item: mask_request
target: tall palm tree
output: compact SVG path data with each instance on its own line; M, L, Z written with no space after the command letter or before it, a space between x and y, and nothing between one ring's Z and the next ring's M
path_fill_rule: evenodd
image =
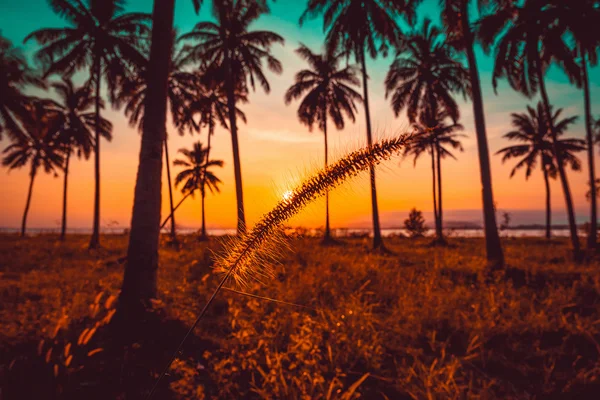
M201 194L202 208L202 225L200 239L205 240L208 238L206 231L205 214L205 204L206 190L208 189L211 193L220 192L218 185L222 183L220 179L209 169L212 167L223 167L224 163L222 160L210 160L208 157L208 148L204 148L201 142L195 142L191 150L183 148L178 151L186 158L174 160L174 165L186 168L177 174L175 181L176 188L180 183L185 182L182 188L182 193L185 194L191 193L192 197L195 190L199 190Z
M89 68L90 82L95 82L95 99L96 127L100 127L101 77L106 77L112 98L114 93L114 84L119 77L130 72L132 64L142 65L144 58L140 51L147 37L149 17L145 13L124 13L125 0L47 0L54 12L67 21L69 26L64 28L48 28L37 30L26 37L25 41L33 39L43 46L36 54L36 58L43 63L46 76L55 73L68 76L83 68ZM89 245L90 249L100 246L99 233L100 219L100 131L96 129L94 141L95 166L95 186L93 230Z
M552 136L549 130L543 106L540 101L535 109L529 106L526 113L512 113L512 126L516 129L503 135L507 140L520 142L521 143L500 149L496 154L503 155L502 162L515 158L521 159L511 171L510 178L514 176L518 170L525 169L525 178L529 179L539 160L545 183L546 199L546 238L551 239L551 200L549 178L556 178L557 170ZM585 149L585 142L579 139L559 139L558 144L562 157L563 162L570 165L573 170L578 171L582 165L574 153ZM553 115L553 122L558 135L564 134L570 125L577 120L577 116L559 119L563 109L558 109Z
M415 9L420 0L309 0L306 9L300 19L300 25L307 19L323 14L324 18L324 31L326 31L326 45L329 52L342 51L347 51L354 56L361 67L367 138L368 146L373 144L368 93L368 78L366 62L367 53L373 59L380 54L385 56L390 45L398 46L402 32L397 22L397 18L404 17L411 23L415 15ZM375 169L371 166L370 172L371 196L374 238L373 243L374 248L383 248L383 241L381 235L377 197L375 173Z
M172 32L173 24L175 0L155 0L152 16L153 23L148 72L148 91L145 101L145 111L147 115L143 122L142 140L135 192L129 244L127 252L127 261L119 304L119 314L123 320L139 317L139 312L151 304L150 300L156 296L156 283L158 263L158 244L160 229L162 155L163 142L166 134L166 120L168 85L172 47L172 40L164 40ZM193 0L194 7L198 13L202 0Z
M70 79L65 78L60 82L56 82L51 84L58 96L58 102L52 102L51 107L59 112L61 121L60 131L57 140L62 146L64 155L64 164L62 168L64 173L63 198L63 209L60 240L65 240L67 221L67 192L70 156L74 151L79 158L88 159L94 146L94 135L96 118L94 112L89 111L94 105L95 100L90 86L75 87ZM109 142L112 138L112 124L104 118L100 118L99 134Z
M46 101L36 101L26 106L25 110L19 114L19 124L22 128L23 136L10 132L15 138L14 142L3 151L5 155L1 163L11 169L18 169L30 163L30 170L29 174L30 180L27 198L21 225L21 237L25 236L27 217L31 200L34 181L39 168L43 168L45 172L50 173L61 167L63 163L63 159L60 149L60 145L55 136L60 128L60 119L58 114L48 106Z
M328 164L328 150L327 121L330 117L338 131L345 127L344 114L353 122L355 121L356 106L354 102L361 102L363 97L352 87L360 84L354 68L350 66L340 67L340 62L347 56L343 53L335 53L315 54L306 45L301 45L295 52L310 65L310 69L303 69L296 74L295 82L288 90L285 95L285 102L288 106L293 100L302 99L297 112L298 119L311 129L316 122L324 134L325 164L326 169ZM326 220L324 242L331 241L329 213L329 196L327 191L326 196Z
M21 51L13 46L9 40L0 35L0 140L2 139L3 133L7 133L15 138L20 137L25 135L18 123L18 115L27 114L26 105L33 99L24 93L24 89L30 85L43 87L44 83L36 73L30 67Z
M199 79L198 75L186 70L185 53L175 46L177 34L174 29L172 35L172 51L168 87L168 106L172 122L176 127L180 128L182 124L181 119L185 102L192 102L199 94ZM147 89L147 79L148 63L146 63L134 73L124 77L120 84L117 100L117 106L125 105L125 114L129 116L130 125L137 126L142 131L145 100ZM166 136L164 141L165 159L167 174L167 181L169 192L169 201L171 213L171 239L173 243L177 243L175 224L173 198L170 169L168 145L168 137Z
M559 10L557 14L559 22L573 37L576 43L576 52L580 58L581 70L581 82L584 93L584 105L588 163L589 182L596 182L595 171L593 120L591 112L591 98L588 71L588 64L595 67L598 63L598 49L600 45L600 33L597 27L600 16L600 2L596 0L579 0L570 2L562 1L554 1L553 5L558 6ZM590 185L590 230L587 245L589 249L595 249L597 244L597 194L595 185Z
M580 246L572 197L561 153L559 149L558 134L553 122L550 106L551 103L545 85L545 72L551 63L557 63L566 71L568 76L578 81L580 76L580 69L565 41L564 30L557 23L557 9L550 7L546 0L529 0L522 5L511 2L507 5L503 4L493 12L483 18L480 23L479 34L484 50L489 51L491 45L495 44L495 63L493 73L493 83L495 87L498 77L506 77L510 85L516 90L528 96L534 95L539 89L548 127L550 131L557 160L557 169L563 190L567 211L574 257L580 259Z
M405 155L412 155L414 158L414 164L425 153L429 153L431 157L434 210L434 216L436 232L436 242L441 244L445 243L443 236L443 217L441 159L448 157L455 159L457 158L452 154L451 149L462 151L464 150L460 142L460 138L466 136L458 133L464 129L462 125L455 122L445 123L448 119L452 120L452 117L443 109L439 109L435 103L427 109L427 111L420 113L418 120L412 124L413 129L415 133L411 142L405 151Z
M270 52L271 45L279 43L283 44L285 39L273 32L264 30L250 30L250 25L269 10L263 2L253 2L246 0L218 0L213 2L212 12L217 22L199 22L190 33L182 35L181 40L188 40L196 42L190 49L190 57L208 65L208 73L214 74L215 78L224 82L228 100L229 124L232 141L234 172L236 184L237 216L237 231L242 234L246 229L240 156L236 115L236 91L244 89L249 86L254 89L256 80L266 92L270 92L270 87L262 67L262 60L266 61L268 69L276 73L282 73L282 65Z
M444 112L456 122L459 118L459 107L451 94L457 92L466 97L470 92L469 74L466 68L456 60L450 48L443 40L442 33L429 19L425 19L420 29L415 29L403 39L403 44L388 72L385 81L386 97L392 94L392 106L396 116L406 107L409 120L412 124L417 120L418 112L430 112L434 106Z
M487 138L483 102L478 68L474 48L474 32L470 14L470 6L473 0L439 0L442 11L442 21L448 42L458 51L466 55L472 93L472 101L478 152L481 186L482 184L482 196L486 251L486 256L489 270L500 269L504 267L504 256L497 227L488 142ZM493 0L476 0L479 5L483 5Z
M166 132L166 122L168 87L172 49L172 36L175 0L155 0L152 17L153 21L148 69L147 92L145 100L143 127L138 169L137 173L127 259L119 304L121 318L125 320L139 316L139 312L152 305L150 300L156 297L158 260L158 246L160 229L162 153ZM195 0L195 6L199 6L200 0Z

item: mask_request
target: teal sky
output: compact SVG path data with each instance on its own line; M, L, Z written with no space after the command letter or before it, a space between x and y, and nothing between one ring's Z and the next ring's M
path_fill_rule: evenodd
M321 19L309 21L301 28L297 22L305 7L306 0L279 0L271 5L271 14L261 17L254 27L275 31L286 39L285 45L273 47L273 54L283 62L284 72L280 75L267 74L273 89L268 96L260 90L250 96L251 103L243 107L249 118L249 123L241 128L242 161L246 194L261 190L281 190L292 175L296 177L320 162L322 151L322 140L317 132L310 133L295 120L295 105L285 107L282 95L292 83L294 74L305 65L293 52L301 42L318 51L324 39ZM103 219L117 221L122 225L128 225L139 142L139 135L127 125L125 117L118 110L106 110L107 117L116 125L115 140L103 148L103 193L120 190L128 196L118 201L103 195ZM457 155L459 161L446 161L444 167L444 199L449 219L480 221L480 192L476 145L473 128L471 103L461 101L461 121L465 128L464 153ZM430 212L429 168L424 160L413 169L412 159L391 166L378 176L383 221L388 214L391 225L400 225L399 216L414 206ZM527 183L522 175L508 179L512 164L501 165L499 157L491 157L495 196L499 208L518 212L520 223L542 222L540 211L543 207L543 182L540 174L535 173ZM491 88L491 72L493 60L478 48L477 54L485 105L487 129L491 154L508 144L500 137L510 129L510 112L522 112L527 104L534 104L538 99L528 99L512 91L505 82L501 81L496 96ZM38 46L32 42L22 45L23 37L41 27L61 27L66 23L51 12L46 0L0 0L0 31L30 57ZM392 58L369 61L371 111L376 136L383 137L408 129L408 123L403 114L396 119L384 95L383 81ZM567 78L556 68L552 68L547 77L549 95L555 106L565 108L564 115L580 115L579 122L574 125L569 135L583 138L583 92L569 84ZM11 187L0 194L0 203L14 202L15 206L0 214L0 226L17 226L26 190L17 182L26 175L26 171L0 171L2 187ZM332 133L330 145L334 154L338 155L365 142L363 116L359 113L356 124L348 124L344 131ZM351 213L333 213L333 224L340 226L369 224L368 192L361 180L349 190L353 197L364 199L364 207L358 207ZM199 15L195 14L191 0L176 0L175 24L180 32L188 32L199 21L210 19L210 0L206 1ZM31 218L32 226L53 226L58 217L50 211L60 206L60 195L54 200L39 201L37 212L35 192ZM585 168L581 173L569 173L579 220L585 221L588 207L584 197L587 181ZM226 135L216 132L215 155L225 160L226 164L222 178L225 182L232 182L230 143ZM82 202L81 210L73 213L73 225L88 227L91 221L91 194L81 194L74 202ZM591 71L593 114L600 118L600 67ZM419 22L428 17L439 24L438 0L424 0L418 11ZM86 186L92 175L92 162L75 162L74 181ZM557 223L564 223L564 202L558 182L553 182L552 197ZM128 0L127 11L152 12L152 2L148 0ZM250 220L255 220L272 205L275 195L257 205L249 212ZM228 184L218 201L210 198L207 204L216 206L218 202L233 203L232 184ZM234 226L235 213L224 210L216 225L223 227ZM190 219L182 221L182 225L197 226L200 218L194 209L182 210ZM49 176L40 179L42 188L58 188L56 180ZM175 137L172 149L188 146L192 139ZM320 220L320 206L308 212L307 221ZM123 164L122 170L116 172L109 168L109 159ZM286 154L292 142L296 153L293 158ZM421 189L416 194L415 184Z

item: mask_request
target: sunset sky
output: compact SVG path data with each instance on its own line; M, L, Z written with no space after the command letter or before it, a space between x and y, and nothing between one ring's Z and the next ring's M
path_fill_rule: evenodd
M239 126L244 193L248 221L251 225L304 176L323 164L323 135L316 129L311 132L296 120L296 103L286 107L283 97L296 72L307 65L293 52L301 42L318 51L323 42L322 20L314 20L299 28L298 20L306 4L306 0L280 0L272 4L272 14L261 17L254 27L276 31L286 39L285 46L275 46L272 53L283 62L284 72L280 75L268 74L272 90L268 95L259 89L250 95L250 103L242 106L249 121ZM130 127L121 111L109 109L103 115L114 123L113 142L103 142L101 152L101 222L104 227L114 220L122 227L129 226L140 143L138 130ZM424 211L429 223L432 219L431 170L429 160L425 156L414 168L412 159L394 159L378 169L377 181L382 225L386 227L400 226L410 208L415 207ZM481 189L471 104L461 100L461 123L465 126L464 153L456 153L458 160L444 160L442 165L444 211L448 220L477 222L481 220ZM513 223L543 223L544 191L542 175L537 170L527 182L522 172L509 180L512 163L502 165L498 156L492 156L494 193L498 208L513 213ZM492 60L478 49L477 53L483 89L489 145L492 154L509 143L500 137L510 129L510 112L523 112L527 104L535 104L538 99L528 99L512 91L505 82L501 82L496 96L491 86ZM45 0L10 1L0 0L0 28L3 34L31 56L38 46L32 42L22 44L23 38L37 28L64 26L65 22L52 13ZM225 168L215 171L223 181L222 193L206 199L208 228L235 228L235 195L230 138L227 131L218 128L210 157L225 160ZM364 175L331 194L331 221L333 227L369 227L371 209L367 179ZM405 114L396 119L384 95L383 80L393 57L369 61L371 110L376 138L388 137L409 130ZM72 160L69 184L69 228L90 228L92 223L93 197L93 161ZM63 174L56 177L40 172L35 183L28 226L57 228L61 217ZM27 194L28 168L8 172L4 167L0 172L0 227L19 227ZM562 72L552 68L547 79L550 99L556 107L564 108L564 116L579 115L580 119L567 135L584 138L582 91L570 85ZM348 123L344 131L330 131L331 160L366 143L364 114L359 111L356 124ZM211 19L209 4L196 16L190 0L177 0L175 23L180 32L187 32L199 21ZM588 204L585 199L587 172L584 161L583 172L568 172L579 222L588 219ZM186 201L176 215L177 224L186 227L200 227L200 197ZM324 225L324 201L319 201L294 220L292 224L316 227ZM193 141L206 141L206 134L180 136L168 125L170 157L174 161L178 149L191 146ZM551 184L555 223L565 223L564 200L559 182L555 181ZM600 68L593 68L590 73L592 105L595 117L600 117ZM438 0L425 0L419 9L419 21L428 16L439 23ZM148 0L129 0L127 10L151 12L152 2ZM163 180L163 216L168 215L168 192L165 173ZM0 145L3 150L8 144L6 138ZM175 202L183 196L176 190Z

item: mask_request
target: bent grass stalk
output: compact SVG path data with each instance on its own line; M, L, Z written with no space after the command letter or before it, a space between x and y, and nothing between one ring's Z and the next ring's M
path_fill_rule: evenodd
M309 203L321 196L327 191L339 186L349 179L400 152L410 139L410 135L406 134L392 139L386 139L374 144L370 147L360 149L351 153L307 179L292 191L292 194L280 202L256 224L252 230L242 235L237 239L229 243L222 255L217 258L217 270L224 273L223 277L195 321L182 340L152 388L146 399L150 400L175 359L180 353L185 342L203 317L219 292L230 276L240 285L245 285L251 279L260 280L261 275L268 277L272 275L271 263L277 251L277 246L280 242L282 224L305 208Z
M160 229L161 231L164 227L172 217L174 213L184 201L185 200L191 195L193 194L193 191L190 191L185 195L173 209L172 211L166 218L163 222L160 227Z

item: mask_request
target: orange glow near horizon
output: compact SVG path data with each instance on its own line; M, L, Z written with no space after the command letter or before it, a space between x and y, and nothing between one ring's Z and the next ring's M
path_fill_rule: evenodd
M323 154L322 134L317 131L311 133L295 121L294 111L290 106L285 124L276 116L272 126L269 118L251 117L249 124L240 128L240 138L245 205L249 224L256 222L261 215L291 193L291 189L304 177L322 166ZM129 227L138 158L140 135L121 120L115 126L113 143L103 143L101 157L101 219L103 228L116 221L119 227ZM401 226L403 217L412 206L427 211L432 211L430 162L425 155L414 168L412 159L393 159L377 169L377 187L382 226ZM480 186L476 148L472 132L466 132L470 136L464 140L465 153L457 154L458 160L443 160L443 193L444 209L451 220L451 210L472 210L472 220L480 220ZM206 200L207 223L209 228L235 228L235 196L230 139L227 131L219 130L215 136L211 158L225 160L225 168L214 170L224 183L219 194L209 194ZM541 175L535 173L527 183L521 174L509 180L510 165L501 165L496 156L492 160L495 197L500 209L543 209L544 192ZM333 227L370 227L370 196L367 176L360 176L330 194L331 223ZM69 179L68 218L70 228L87 228L91 226L93 199L93 161L73 160ZM63 176L54 177L40 172L36 179L28 223L29 227L57 228L61 217ZM27 168L9 172L3 170L0 176L2 188L0 192L0 227L19 227L22 215L28 182ZM358 123L345 131L330 133L330 161L363 144ZM180 227L197 228L201 222L200 196L186 200L176 214L176 222ZM324 223L324 200L318 200L289 224L320 228ZM569 173L576 205L585 212L585 173ZM177 158L177 150L205 137L171 134L169 144L171 161ZM559 184L553 181L553 206L556 211L564 208ZM165 172L163 176L162 216L169 215L168 191ZM175 204L182 198L181 193L175 188L174 195ZM177 167L171 167L172 178L178 173ZM500 147L492 142L492 152Z
M244 198L248 225L252 225L304 177L322 167L324 160L323 134L316 128L311 132L297 121L296 112L297 103L285 107L283 96L298 69L305 65L294 53L295 43L274 50L284 65L284 73L280 75L267 74L273 91L268 95L258 91L250 95L250 103L241 106L248 117L248 123L239 126ZM484 85L486 114L495 201L499 210L544 210L544 181L537 170L527 182L522 172L509 179L513 163L502 164L494 153L508 143L500 137L510 129L510 112L521 112L531 101L506 89L496 96ZM109 108L103 115L114 123L113 142L102 141L101 150L101 223L104 228L115 221L119 227L129 227L140 146L140 133L130 126L121 112ZM424 211L428 222L433 209L430 161L425 154L414 167L412 159L393 159L377 168L377 190L382 227L400 227L409 210L414 207ZM481 221L481 184L471 105L461 100L461 123L465 126L464 153L454 153L459 160L445 159L442 165L444 215L446 220ZM220 194L208 194L206 201L207 228L234 228L236 224L236 207L230 136L224 129L218 127L212 142L211 158L224 160L226 166L213 170L223 182ZM368 177L363 175L333 191L330 196L331 227L371 227L371 205ZM69 228L90 228L92 223L94 174L92 160L73 160L69 179L68 224ZM61 221L63 173L56 178L40 172L36 178L28 221L29 228L58 228ZM372 71L370 90L372 123L376 139L406 132L409 126L404 113L396 119L381 87L389 60L380 60L369 65ZM19 227L27 194L28 169L9 171L4 167L0 172L0 227ZM355 124L348 122L344 131L329 130L330 163L348 152L366 144L364 115L359 108ZM550 83L549 93L565 111L563 115L582 115L581 92L574 86ZM583 167L581 172L568 172L579 221L587 219L589 206L585 199L587 175L584 153L580 157ZM180 227L198 228L201 224L200 196L186 200L176 213L176 222ZM293 226L320 227L324 225L324 200L318 200L290 222ZM177 149L191 146L194 141L206 142L206 133L180 136L168 125L170 160L178 159ZM564 223L564 199L558 181L552 181L552 208L558 214L555 223ZM169 214L168 189L163 171L162 218ZM579 121L567 135L584 138L583 124ZM174 203L183 197L179 190L174 189ZM179 168L171 166L173 179ZM599 86L593 85L592 92L597 94ZM0 145L4 149L8 143L5 139ZM543 223L543 217L533 222Z

